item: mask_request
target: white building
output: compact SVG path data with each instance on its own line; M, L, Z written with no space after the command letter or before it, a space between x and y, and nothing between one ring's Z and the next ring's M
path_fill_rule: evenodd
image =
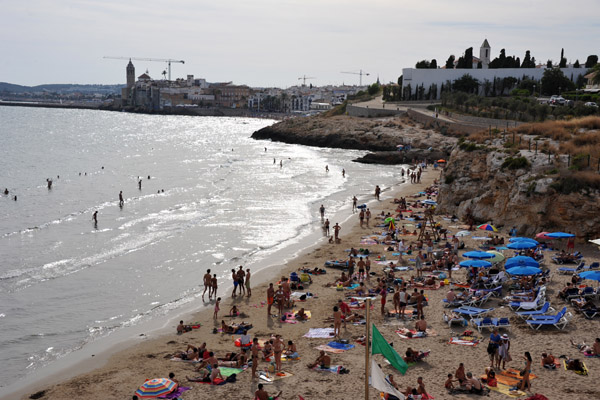
M477 69L474 56L474 69L447 69L443 68L433 69L427 69L405 68L402 71L403 78L402 83L402 93L407 92L409 85L412 94L414 95L417 89L422 86L426 94L435 84L436 92L435 100L440 98L442 86L447 84L447 82L453 82L467 74L478 80L480 84L479 91L480 96L484 94L484 83L487 81L492 82L497 78L501 79L509 77L520 79L527 77L534 80L541 80L546 68L504 68L492 69L488 68L490 61L490 53L491 49L486 38L481 47L479 60L481 60L482 65L482 69ZM586 68L574 68L571 66L561 69L565 76L575 82L581 74L582 77L586 73Z

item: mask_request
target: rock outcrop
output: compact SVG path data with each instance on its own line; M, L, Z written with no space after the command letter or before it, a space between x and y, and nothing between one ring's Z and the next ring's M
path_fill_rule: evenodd
M375 154L356 161L373 163L380 161L387 164L410 162L413 158L422 159L446 158L456 142L456 138L444 136L433 130L423 129L407 118L394 117L375 119L358 118L345 116L327 117L316 116L307 118L292 118L261 129L251 136L255 139L268 139L288 143L312 146L364 150L387 153L380 155ZM397 145L411 145L412 152L401 153L397 151ZM391 153L397 153L394 157Z
M600 214L598 210L600 195L598 191L590 191L586 194L579 192L564 194L554 188L560 177L556 168L560 161L553 159L549 160L547 155L524 150L511 156L512 160L524 158L529 162L524 168L518 168L518 163L506 162L509 156L501 147L485 147L470 151L466 151L457 146L452 152L448 164L442 173L438 205L439 212L465 217L469 212L478 223L490 222L497 226L516 226L520 235L533 235L542 231L569 231L576 234L578 238L600 238Z

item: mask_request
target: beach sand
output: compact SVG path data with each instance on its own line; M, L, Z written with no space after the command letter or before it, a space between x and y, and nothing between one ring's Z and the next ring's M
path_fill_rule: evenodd
M323 320L332 315L332 307L345 293L324 286L340 275L340 270L329 268L326 275L312 276L313 283L305 289L318 296L296 305L312 311L312 319L292 325L267 316L265 283L253 287L251 298L231 298L230 292L218 294L223 299L218 320L213 320L213 307L185 318L184 323L201 322L202 328L177 336L175 323L170 333L158 336L152 335L141 343L118 351L105 362L98 362L97 368L54 385L34 384L22 393L22 400L43 389L42 399L62 400L71 399L130 399L138 387L148 378L165 377L172 371L182 385L193 388L183 394L182 399L252 399L258 380L252 380L249 369L238 374L236 383L215 386L186 382L186 376L194 376L193 366L185 362L170 361L168 355L186 348L187 344L199 345L203 342L218 355L237 350L232 343L239 336L212 332L221 320L252 323L251 336L266 340L271 334L280 333L285 341L294 340L302 360L283 362L283 370L293 375L264 386L272 396L282 389L282 399L341 399L364 398L364 375L365 347L354 341L365 333L365 326L348 324L342 327L342 337L357 347L339 354L331 354L333 365L342 365L350 371L347 375L309 370L306 365L318 356L317 346L327 344L331 339L303 338L310 328L326 328L334 325ZM381 355L374 356L385 373L392 373L403 390L407 386L415 387L418 376L423 377L427 391L437 399L480 397L475 395L449 395L443 386L447 373L454 373L460 362L464 362L466 370L480 376L489 364L486 348L489 331L482 331L483 341L476 347L447 344L453 332L442 319L442 301L448 289L444 287L437 290L425 290L430 305L424 309L427 322L437 335L421 339L402 339L394 331L400 328L414 328L414 322L404 322L381 317L379 297L375 300L371 318L386 339L402 356L409 346L416 350L430 350L431 354L422 362L409 368L404 377L386 362ZM494 317L509 316L512 326L508 333L511 339L511 353L513 360L508 366L519 369L523 367L522 353L529 350L533 357L533 373L539 377L532 381L532 393L541 393L550 399L573 398L600 398L600 391L593 382L600 377L600 359L585 359L590 376L581 376L561 368L553 371L541 368L539 359L542 352L579 358L577 350L568 345L571 337L591 343L598 333L598 321L589 321L571 311L574 315L565 331L544 328L539 332L534 332L494 299L485 305L495 308ZM322 243L284 265L281 273L273 273L270 282L278 282L279 278L303 267L323 267L325 260L348 258L344 249L366 247L359 244L361 237L381 230L381 228L360 228L357 213L340 233L341 244ZM431 169L424 172L421 184L406 184L384 193L385 199L369 203L373 215L394 210L393 197L407 197L431 185L440 173ZM556 294L571 277L554 274L547 292L554 308L561 309L565 303L555 298ZM243 318L224 317L234 303L248 316ZM385 254L388 260L394 259L383 245L367 246L374 254ZM586 247L586 262L598 260L598 250L594 247ZM382 266L373 262L372 270L378 275L371 277L369 288L375 284L377 276L382 276ZM436 216L439 221L453 232L461 230L459 226ZM466 251L478 247L482 242L466 237ZM454 280L465 280L465 270L453 272ZM379 391L371 387L369 399L380 399ZM546 255L546 263L554 272L558 266L552 264L549 251ZM508 398L504 393L491 392L489 397L497 399ZM475 328L453 326L454 332ZM410 279L414 271L398 274ZM269 364L262 361L257 369L262 370ZM386 308L393 308L390 294ZM196 278L200 283L204 271L200 271ZM416 241L416 236L406 236L409 242ZM379 221L371 219L371 227Z

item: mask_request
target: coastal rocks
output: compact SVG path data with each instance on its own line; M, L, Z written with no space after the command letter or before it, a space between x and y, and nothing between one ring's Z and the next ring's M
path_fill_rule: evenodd
M410 163L414 160L421 160L425 159L430 160L435 160L448 157L448 153L440 151L434 151L414 149L409 151L392 151L368 153L364 156L354 160L355 162L367 164L385 164L389 165L404 164Z
M575 192L564 194L556 191L552 186L558 175L548 175L554 168L554 161L548 161L547 156L524 150L511 157L501 149L491 147L470 151L463 151L458 145L452 152L447 166L442 173L440 191L438 198L439 212L457 215L462 218L470 213L478 223L489 222L497 226L516 226L520 235L533 235L539 232L557 230L574 232L578 237L594 238L600 236L600 215L597 211L597 205L600 200L600 193L592 191L587 194ZM527 159L527 164L521 168L514 164L512 168L507 166L508 158Z
M292 118L262 129L253 133L252 138L257 139L268 139L287 143L313 146L375 151L386 153L379 155L368 155L356 161L360 162L392 164L411 162L413 158L422 159L447 158L456 142L456 138L444 136L432 130L423 129L407 118L393 117L394 118L367 119L344 116L326 117L317 116L305 118ZM401 154L397 151L398 145L409 145L413 150L407 153Z

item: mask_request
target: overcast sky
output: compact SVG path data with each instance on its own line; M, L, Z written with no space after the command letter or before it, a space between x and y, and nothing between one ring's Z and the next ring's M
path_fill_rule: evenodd
M487 38L491 46L493 59L503 47L507 54L522 57L528 49L539 63L551 59L558 63L562 47L569 62L579 61L583 63L589 54L600 54L600 0L426 0L416 1L394 0L210 0L0 0L0 81L28 85L47 83L125 83L126 60L108 60L102 56L115 56L182 59L186 64L172 64L172 79L192 74L209 82L230 81L240 85L285 87L297 84L298 78L304 75L316 78L308 81L318 85L347 83L358 84L359 76L340 72L362 70L371 74L362 81L369 84L379 76L382 82L396 81L402 68L413 67L418 60L435 58L442 65L451 53L459 56L472 45L476 57L483 40ZM137 76L147 69L153 78L160 78L166 63L134 61Z

